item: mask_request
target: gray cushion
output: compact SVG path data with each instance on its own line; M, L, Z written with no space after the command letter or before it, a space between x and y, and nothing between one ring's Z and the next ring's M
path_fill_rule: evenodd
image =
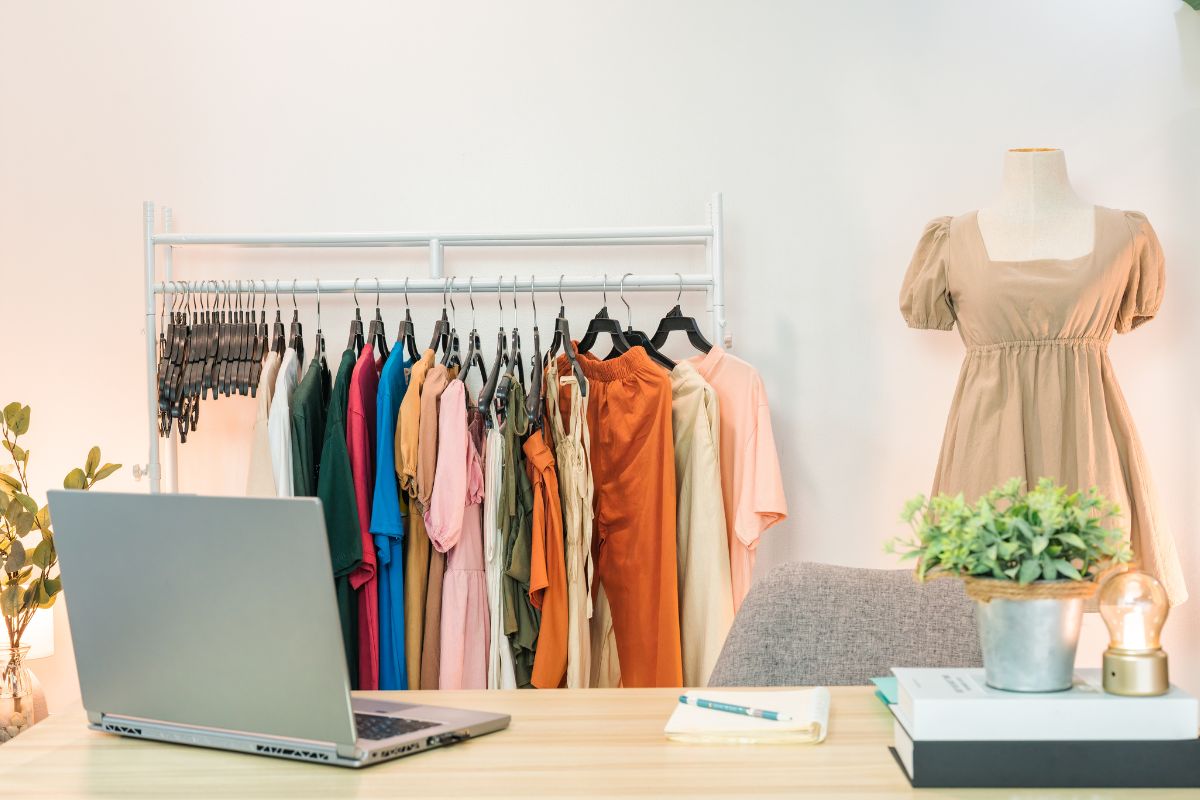
M709 686L803 686L867 684L872 677L886 676L894 666L982 667L972 601L966 597L960 580L944 579L918 585L910 570L873 570L812 563L783 564L755 583L739 610L709 682Z

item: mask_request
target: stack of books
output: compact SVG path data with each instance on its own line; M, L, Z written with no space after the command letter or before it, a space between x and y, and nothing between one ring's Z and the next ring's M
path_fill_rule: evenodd
M1147 698L1120 697L1103 692L1100 670L1078 670L1071 690L1051 693L1013 693L987 687L983 670L896 668L899 701L889 707L895 717L893 753L914 787L981 788L1200 787L1200 702L1174 685L1166 695Z

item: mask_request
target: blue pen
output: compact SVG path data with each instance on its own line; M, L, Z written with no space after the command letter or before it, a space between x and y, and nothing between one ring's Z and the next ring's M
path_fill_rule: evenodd
M784 713L725 703L698 698L691 698L686 695L681 695L678 700L682 703L706 709L761 718L776 721L790 721L794 718Z

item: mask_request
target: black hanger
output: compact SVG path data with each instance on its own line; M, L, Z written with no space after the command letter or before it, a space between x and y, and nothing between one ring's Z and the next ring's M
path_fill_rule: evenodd
M469 277L469 297L472 316L471 331L468 337L468 350L463 362L463 366L458 375L458 379L466 383L467 376L472 367L477 367L479 372L482 385L487 385L487 373L483 359L480 352L481 342L475 324L475 308L473 298L473 277Z
M651 341L656 348L661 348L666 342L671 331L684 331L690 343L699 351L705 353L710 352L713 346L703 334L695 318L683 315L680 304L683 287L682 274L676 273L679 279L679 289L675 305L660 322Z
M322 327L321 316L321 294L320 279L316 280L316 332L314 342L314 360L318 360L322 368L327 367L325 357L326 350Z
M530 382L529 389L526 399L526 410L530 425L530 430L538 430L542 427L543 414L542 391L544 382L543 365L540 343L540 334L537 322L536 294L534 284L535 276L530 277L530 293L533 318L533 352L530 359Z
M357 284L359 279L355 278L352 290L355 307L354 318L351 322L350 331L346 349L353 349L357 358L364 346L364 330L361 315L361 311L357 297Z
M456 328L456 309L453 299L453 277L450 281L451 296L449 300L454 323L450 325L446 340L444 356L440 363L444 366L451 367L462 365L459 337Z
M621 279L620 299L627 309L627 326L624 332L625 339L632 345L642 347L651 359L668 370L673 370L676 365L673 361L659 351L651 342L648 336L643 332L633 329L632 324L632 310L624 295L623 284L625 279L633 273L625 273ZM615 347L608 357L613 358L620 354Z
M260 381L264 359L269 347L269 327L267 323L265 311L266 303L265 280L262 294L262 303L259 322L255 326L252 311L251 318L253 341L251 369L249 379L251 397L256 397L258 385Z
M555 359L559 346L563 349L577 381L582 395L586 396L587 390L587 382L583 371L577 359L576 350L571 338L568 320L565 313L565 305L562 295L562 284L564 275L560 274L560 278L558 286L558 295L560 302L560 308L555 322L554 333L549 351L545 354L544 363L548 365L551 359Z
M409 280L406 276L404 289L405 301L405 315L400 324L397 341L402 342L410 360L415 363L420 358L420 354L415 343L415 329L410 311L408 293L408 284Z
M279 287L279 281L276 279L275 288L276 312L274 321L272 325L272 342L271 349L282 357L286 347L285 329L281 317L281 312L278 295Z
M372 345L381 362L386 361L390 353L386 335L386 328L381 316L379 297L379 280L376 276L376 299L375 318L371 321L368 331L367 339Z
M441 350L445 351L449 343L448 338L450 327L447 312L446 287L446 282L444 279L443 288L443 305L441 317L436 321L432 338L428 350L432 350L435 354Z
M298 310L298 305L296 301L295 294L296 281L294 278L292 286L292 296L294 307L293 317L290 327L290 337L289 346L296 351L298 361L302 365L304 362L304 348L302 324L299 319Z
M500 276L497 281L497 296L500 313L495 359L488 373L490 377L485 382L478 399L478 407L484 412L486 423L490 426L492 422L492 418L489 412L492 400L495 395L506 357L507 341L504 325L501 286L504 276Z
M507 358L507 367L498 384L495 395L496 404L502 416L506 416L508 398L512 388L514 379L520 382L523 389L525 383L523 362L517 314L518 310L517 301L517 279L514 274L513 287L514 319L509 338L510 348Z
M590 352L595 344L599 334L606 334L611 337L613 344L613 352L620 354L626 352L631 348L631 344L625 337L619 322L609 316L607 306L607 294L606 289L607 275L604 275L603 306L589 324L584 336L580 341L578 347L578 353Z

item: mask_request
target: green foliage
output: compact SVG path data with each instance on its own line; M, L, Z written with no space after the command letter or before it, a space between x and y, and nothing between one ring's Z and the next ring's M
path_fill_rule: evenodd
M49 510L33 499L28 480L29 451L17 442L30 429L31 407L14 402L5 406L0 414L0 444L9 455L11 464L0 466L0 611L8 634L10 647L18 647L22 635L37 609L51 607L62 589L61 579L57 575L57 561ZM66 489L88 490L120 468L120 464L102 463L99 447L92 447L87 454L83 468L72 469L62 481ZM36 535L36 542L25 540Z
M902 559L917 559L917 576L922 580L931 575L944 574L1014 580L1023 586L1037 580L1092 580L1110 564L1127 562L1133 557L1121 530L1113 526L1121 511L1093 488L1086 492L1071 493L1048 478L1041 478L1034 490L1024 491L1021 479L1014 478L990 492L973 505L966 503L963 495L940 495L927 501L922 494L907 502L900 518L913 528L913 539L898 538L886 544L887 551L900 553Z

